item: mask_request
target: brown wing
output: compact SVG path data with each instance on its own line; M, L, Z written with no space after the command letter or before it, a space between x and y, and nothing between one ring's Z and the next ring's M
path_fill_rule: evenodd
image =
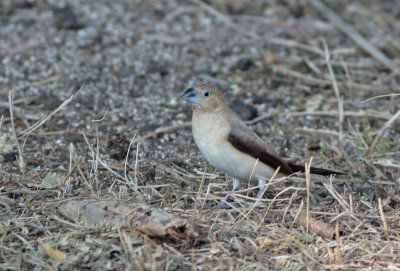
M296 172L305 172L304 165L298 165L291 163L286 162L276 154L274 150L269 149L266 145L266 143L250 129L239 119L234 119L231 123L231 130L228 136L228 141L235 147L239 150L251 156L269 166L275 169L280 166L280 171L281 173L289 175ZM320 175L329 175L333 174L340 175L346 174L347 173L339 172L320 168L310 167L310 173Z
M231 130L228 136L228 140L234 147L243 152L251 156L269 166L275 169L280 167L280 173L289 175L295 172L287 163L283 160L272 150L268 149L265 142L250 129L239 119L234 119L231 123Z

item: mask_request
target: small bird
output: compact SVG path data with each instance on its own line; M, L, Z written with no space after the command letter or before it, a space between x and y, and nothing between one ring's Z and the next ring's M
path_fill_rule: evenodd
M215 167L233 178L233 192L239 188L239 180L245 180L258 181L259 191L257 195L257 199L261 197L265 188L266 183L265 179L271 177L279 166L280 169L276 176L277 178L287 176L297 172L305 172L304 166L290 163L283 160L275 151L268 147L266 143L248 127L244 123L229 107L222 94L216 87L204 84L194 87L188 88L181 97L185 100L190 103L193 111L192 122L192 129L194 140L206 160ZM340 174L344 173L324 169L311 167L310 172L314 174L323 175ZM213 209L229 208L226 202L229 197L228 195L222 200Z

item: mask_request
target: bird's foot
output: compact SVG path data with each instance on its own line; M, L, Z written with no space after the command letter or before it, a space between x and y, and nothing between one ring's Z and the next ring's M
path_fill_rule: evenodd
M261 198L263 196L264 190L267 188L263 187L260 187L259 192L257 194L256 198L257 200Z
M208 210L225 209L229 209L232 207L228 205L225 201L226 200L221 200L218 204L214 206L210 206L206 205L203 207L203 209Z

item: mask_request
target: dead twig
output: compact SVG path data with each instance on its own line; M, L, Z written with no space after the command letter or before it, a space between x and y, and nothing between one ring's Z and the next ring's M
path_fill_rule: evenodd
M247 123L245 124L251 125L259 122L267 118L269 118L280 114L280 112L270 112L272 113L267 113L253 119L245 122Z
M148 205L137 203L113 200L71 200L59 205L58 210L63 216L73 221L84 221L89 224L105 225L109 225L137 230L153 237L167 237L173 239L177 239L190 238L193 232L191 225L184 219L176 216L161 209L152 207Z

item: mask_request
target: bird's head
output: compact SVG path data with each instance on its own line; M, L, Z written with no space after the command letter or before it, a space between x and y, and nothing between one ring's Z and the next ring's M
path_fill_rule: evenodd
M194 87L188 88L182 96L183 99L191 104L193 110L198 110L208 112L217 112L227 107L226 101L223 97L222 93L216 87L204 84Z

